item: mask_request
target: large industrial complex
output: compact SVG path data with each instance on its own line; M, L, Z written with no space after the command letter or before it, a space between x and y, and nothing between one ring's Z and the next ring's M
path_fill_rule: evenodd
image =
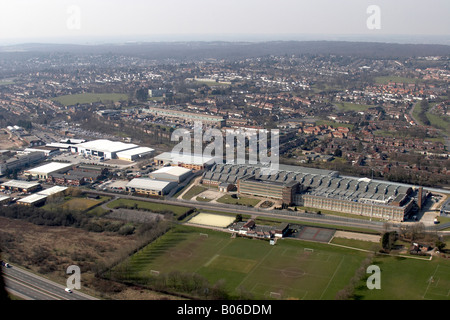
M155 107L150 107L141 111L152 115L156 118L168 119L175 122L188 124L192 124L197 121L213 126L221 128L225 125L225 121L224 117L220 116L210 115L202 113L195 113L172 109L166 109Z
M403 221L416 202L420 206L424 197L423 190L414 190L410 187L402 186L387 182L376 182L369 179L345 178L340 177L336 171L321 170L294 166L280 166L280 170L267 174L260 166L217 164L203 174L202 185L217 186L224 184L231 184L236 186L238 194L261 197L278 200L284 204L353 214L395 221Z
M148 168L138 164L136 172L120 178L122 185L111 189L140 195L161 197L175 192L200 172L201 176L200 182L203 186L227 193L232 192L244 196L271 200L283 206L293 206L333 212L338 212L391 221L404 221L416 206L420 209L426 196L422 188L415 188L388 182L380 182L365 178L341 177L337 171L319 169L281 164L278 170L271 170L260 165L240 164L224 164L214 158L201 155L183 155L166 152L154 155L154 149L133 144L103 139L88 141L72 139L74 141L65 141L60 147L59 163L50 156L34 158L37 152L23 154L20 166L27 167L41 159L47 162L22 171L28 181L13 179L2 183L0 188L8 192L22 192L29 195L17 202L23 204L34 205L44 202L48 194L39 193L41 186L36 180L64 188L70 186L80 186L102 180L110 173L126 168L144 159L151 159L151 168L143 175L137 170ZM111 161L126 163L126 166L118 167L111 165ZM76 159L85 159L89 162L71 162ZM89 163L93 158L97 163Z

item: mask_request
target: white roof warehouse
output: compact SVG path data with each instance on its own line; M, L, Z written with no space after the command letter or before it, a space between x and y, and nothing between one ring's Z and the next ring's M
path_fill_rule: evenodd
M151 156L155 150L151 148L145 147L136 147L138 148L134 148L123 151L117 152L117 158L121 160L132 161L134 161L140 158L147 157Z
M126 190L130 192L135 192L140 194L151 195L160 195L158 196L164 195L170 192L173 188L177 186L177 183L172 181L162 181L145 178L135 178L130 181L126 186Z
M47 179L50 174L55 173L60 173L68 171L73 165L72 163L51 162L44 165L28 170L27 169L24 173L27 175L33 175L31 176L36 177L39 179Z
M53 195L58 194L65 191L68 188L66 187L55 186L50 188L36 193L18 200L17 203L30 206L33 205L37 205L41 204L45 202L49 196Z
M150 173L150 177L154 179L166 181L170 181L181 182L183 181L191 175L192 171L189 169L181 167L174 166L170 166L168 167L164 167Z
M135 144L121 142L102 139L81 143L71 146L71 153L77 153L81 155L91 155L100 157L104 157L106 159L113 159L117 158L132 161L140 157L149 155L153 153L154 149L149 148L145 147L141 147Z

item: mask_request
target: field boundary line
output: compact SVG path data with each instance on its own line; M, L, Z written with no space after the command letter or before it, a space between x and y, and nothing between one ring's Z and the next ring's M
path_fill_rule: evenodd
M215 255L208 261L204 264L204 267L208 267L216 258L220 256L221 255L217 254Z
M428 282L428 285L423 296L424 299L428 299L426 298L425 297L431 284L431 281L430 280L434 278L435 274L436 274L439 267L439 263L436 267L436 268L433 274Z
M245 280L258 268L271 252L274 248L273 245L272 247L260 261L259 263L254 266L252 271L250 271L247 275L237 286L238 287L240 287Z
M234 239L229 239L225 245L220 248L212 258L208 261L207 260L207 264L210 264L212 261L213 260L217 258L216 256L220 256L220 252L226 248L232 241ZM203 265L196 269L195 272L198 272L200 268L205 267L207 266L204 263ZM223 238L222 240L224 240Z
M321 300L324 294L327 290L331 283L337 273L337 272L344 260L345 256L343 256L340 262L333 275L329 281L326 288L324 290L321 295L319 299Z
M414 259L419 260L427 261L431 261L432 260L432 256L428 257L430 258L425 258L410 256L400 255L396 255L385 253L378 252L365 249L358 248L341 245L338 244L328 243L330 245L356 250L365 252L378 254L382 255L386 255L394 257L398 257Z

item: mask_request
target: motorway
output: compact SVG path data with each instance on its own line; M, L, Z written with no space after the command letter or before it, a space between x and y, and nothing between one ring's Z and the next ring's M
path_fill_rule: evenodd
M85 294L74 289L72 293L65 292L65 286L49 280L18 267L13 266L9 268L2 267L3 275L5 282L6 290L12 295L25 300L99 300L96 298Z
M398 223L389 222L387 227L384 222L366 220L329 215L322 215L284 210L267 210L255 208L250 208L242 206L218 204L205 202L195 202L171 198L162 200L101 191L90 190L86 192L102 195L145 201L196 208L198 210L207 210L227 212L235 214L242 214L272 218L285 219L292 221L317 223L329 225L353 227L370 229L379 232L387 229L396 230L402 224ZM4 276L7 290L12 294L26 300L97 300L96 298L82 293L74 288L73 293L64 292L65 286L46 279L20 268L14 266L10 268L3 268ZM442 227L448 227L445 223Z

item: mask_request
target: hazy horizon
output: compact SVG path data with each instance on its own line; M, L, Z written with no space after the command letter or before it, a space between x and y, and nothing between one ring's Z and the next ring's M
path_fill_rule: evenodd
M99 0L0 0L0 45L11 45L27 43L93 44L98 43L176 41L210 41L345 40L409 43L442 44L450 45L450 20L448 16L450 9L450 0L432 0L425 2L417 0L375 0L344 0L340 1L328 0L229 0L225 1L211 0L136 0L132 1L112 0L106 2Z
M264 34L256 35L245 35L241 34L235 35L203 35L199 34L187 35L166 35L136 36L110 37L107 36L70 38L38 38L22 39L18 41L0 41L0 46L7 47L12 47L24 45L38 45L42 44L61 45L116 45L138 43L159 43L182 42L247 42L251 43L279 41L333 41L379 43L406 44L410 44L443 45L450 46L450 37L439 35L429 35L425 36L411 35L379 35L375 36L353 35L288 35L284 34L276 35L268 35Z

